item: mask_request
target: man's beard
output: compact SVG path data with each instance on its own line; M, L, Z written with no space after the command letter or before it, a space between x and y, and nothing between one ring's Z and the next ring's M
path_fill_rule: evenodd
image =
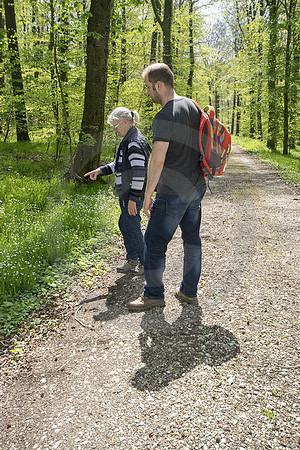
M162 102L161 97L158 93L156 89L154 87L153 92L152 100L154 104L155 103L161 104Z

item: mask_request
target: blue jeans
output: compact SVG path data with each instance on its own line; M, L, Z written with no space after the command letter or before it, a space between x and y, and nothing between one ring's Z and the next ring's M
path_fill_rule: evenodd
M140 212L143 204L142 200L137 202L137 216L129 215L128 210L128 201L123 198L124 197L119 197L121 212L119 219L119 228L122 234L126 251L126 258L128 259L135 260L139 259L140 263L144 266L144 245L143 236L140 225L141 219Z
M165 195L157 193L152 207L151 214L144 236L145 246L145 266L144 264L146 284L144 290L144 296L155 299L164 299L164 285L162 280L165 264L167 246L179 225L181 229L183 242L184 254L183 277L182 281L180 285L180 289L187 297L195 297L197 294L197 288L201 272L201 266L202 254L200 233L199 235L201 220L201 201L206 191L206 185L203 185L199 190L191 194L178 196L174 195Z

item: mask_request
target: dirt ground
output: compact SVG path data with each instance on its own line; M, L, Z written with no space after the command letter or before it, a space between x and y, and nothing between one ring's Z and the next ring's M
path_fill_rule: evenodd
M168 249L165 277L166 307L143 313L129 313L125 303L141 294L144 279L140 276L122 276L114 271L119 262L115 257L108 274L98 281L92 291L78 285L77 299L65 311L65 318L45 336L27 337L22 355L12 369L5 355L2 359L0 443L0 449L182 449L295 449L300 447L299 368L299 262L300 258L299 221L300 194L298 189L285 183L274 170L235 146L225 176L212 182L203 202L202 242L203 246L203 272L199 288L199 305L182 307L173 295L181 280L182 264L182 249L180 233L176 234Z

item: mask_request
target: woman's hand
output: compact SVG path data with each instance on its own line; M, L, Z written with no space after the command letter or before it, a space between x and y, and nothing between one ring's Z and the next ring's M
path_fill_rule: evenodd
M98 175L102 174L102 172L100 168L98 168L96 169L85 174L84 173L84 177L88 177L89 176L91 180L96 180Z
M135 202L131 200L129 200L128 203L128 213L129 215L133 215L133 216L137 215L137 211L136 202Z

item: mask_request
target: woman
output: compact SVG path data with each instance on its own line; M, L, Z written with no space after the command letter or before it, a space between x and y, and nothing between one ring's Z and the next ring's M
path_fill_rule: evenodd
M139 122L139 115L137 111L131 111L127 108L123 107L118 107L112 111L108 118L108 122L113 128L122 138L117 150L115 161L87 173L84 176L96 181L98 175L109 175L115 172L115 188L119 197L121 212L119 220L119 227L123 237L126 250L126 261L124 265L116 269L121 273L134 272L143 273L144 269L144 246L143 237L140 226L140 211L142 207L146 182L147 164L150 147L145 138L135 126L135 122Z

